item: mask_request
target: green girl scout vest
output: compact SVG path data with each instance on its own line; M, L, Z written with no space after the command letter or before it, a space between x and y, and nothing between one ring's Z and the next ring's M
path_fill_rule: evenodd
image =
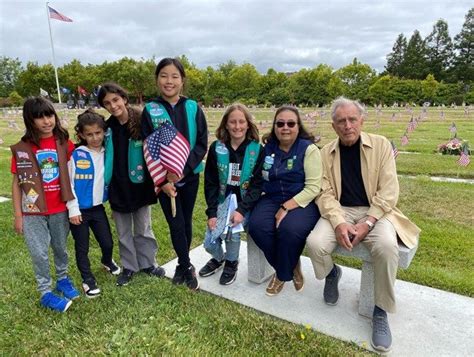
M145 164L143 154L143 144L142 140L135 140L130 138L128 146L128 168L129 178L132 183L144 183L144 170ZM104 177L105 185L109 185L112 177L113 171L114 150L113 147L112 132L109 127L104 137L105 157L105 161L104 168L105 172Z
M240 179L240 187L241 197L243 198L248 188L250 179L258 157L259 155L260 145L257 141L252 141L247 145L244 157ZM218 199L219 203L223 203L225 199L225 194L227 185L229 166L229 151L223 142L217 141L215 147L219 177L219 195Z
M185 108L187 116L187 124L189 132L189 139L190 149L192 150L196 144L197 132L196 116L197 112L197 102L188 98L185 102ZM151 118L153 127L156 129L163 123L167 121L171 124L173 124L169 115L167 111L162 104L154 101L147 103L145 107L149 114ZM195 169L194 167L193 173L199 173L203 171L204 167L202 161Z

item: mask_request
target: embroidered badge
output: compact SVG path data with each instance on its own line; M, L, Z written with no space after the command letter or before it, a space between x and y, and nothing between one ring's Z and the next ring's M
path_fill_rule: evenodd
M36 155L42 175L44 183L50 183L55 180L59 178L59 169L57 152L48 150L49 151L41 151L43 152L38 151Z
M87 154L85 152L79 151L77 153L78 157L87 158Z
M77 161L76 166L80 169L81 169L85 170L90 168L91 166L91 161L82 159Z
M30 160L29 156L27 152L19 151L17 153L18 159L21 159Z

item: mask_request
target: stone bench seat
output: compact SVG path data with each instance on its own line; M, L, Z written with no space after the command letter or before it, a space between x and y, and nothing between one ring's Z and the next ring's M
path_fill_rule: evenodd
M333 254L358 258L363 261L361 273L361 279L359 301L359 314L363 316L371 318L374 306L374 271L371 257L368 251L363 244L358 244L351 252L339 246L334 250ZM248 269L248 280L254 283L260 284L268 279L274 273L274 269L269 265L262 251L257 246L249 234L247 234L247 247ZM399 243L399 267L403 269L408 268L416 252L418 245L411 249L407 247L402 243Z

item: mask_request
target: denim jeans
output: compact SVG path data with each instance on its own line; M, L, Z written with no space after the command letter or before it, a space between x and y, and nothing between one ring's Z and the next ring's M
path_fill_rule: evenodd
M238 260L241 240L240 237L240 233L236 233L232 234L231 239L227 241L225 239L225 234L222 235L213 242L211 242L210 237L210 232L207 228L204 244L204 246L207 252L212 255L213 258L219 261L225 259L230 261L234 261ZM225 242L226 252L224 253L222 245L223 240Z

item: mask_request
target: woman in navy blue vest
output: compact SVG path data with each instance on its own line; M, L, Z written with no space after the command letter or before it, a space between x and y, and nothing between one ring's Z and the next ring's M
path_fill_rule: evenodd
M283 288L285 282L293 280L296 291L302 291L304 284L304 279L301 271L300 256L304 248L307 236L315 225L320 215L314 200L320 191L322 172L320 153L318 148L314 143L314 138L303 126L298 110L291 106L283 106L276 111L271 132L262 139L265 144L265 155L262 175L264 180L262 196L252 212L249 222L249 233L257 245L264 253L268 262L276 270L266 290L266 294L270 296L278 294Z

